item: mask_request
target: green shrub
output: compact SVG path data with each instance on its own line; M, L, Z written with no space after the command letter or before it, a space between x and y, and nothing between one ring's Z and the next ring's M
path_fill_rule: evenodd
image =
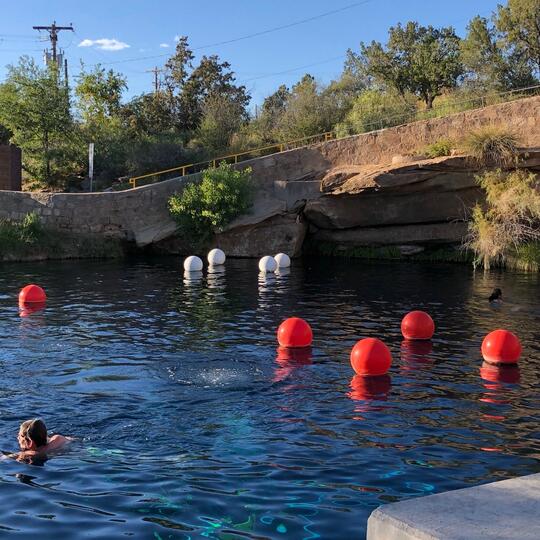
M349 135L361 133L394 126L414 120L416 113L416 100L411 96L403 97L387 92L383 92L375 90L367 90L359 95L354 101L353 105L343 122L337 125L336 129L339 137Z
M463 141L464 148L475 160L485 166L490 165L500 167L508 167L516 164L519 154L519 141L516 135L499 127L488 126L470 133Z
M488 268L493 264L504 265L508 257L519 258L520 251L527 244L540 241L540 196L538 179L535 174L520 170L509 173L505 173L500 170L487 172L477 177L477 182L485 190L488 207L484 209L478 204L472 209L472 218L469 225L469 232L465 246L473 251L476 257L475 264ZM524 251L521 256L525 260L526 256Z
M26 215L23 220L19 222L10 220L0 220L0 252L12 250L21 244L33 244L39 242L42 238L44 234L44 230L39 217L35 211Z
M530 242L525 244L521 245L516 248L514 253L509 256L507 266L513 269L529 272L540 271L540 242Z
M454 141L450 139L441 139L427 146L420 152L429 158L433 158L446 156L450 156L452 151L455 146Z
M208 241L213 233L219 232L236 217L244 213L250 208L252 199L251 168L236 170L229 164L223 162L216 168L211 168L203 171L201 183L189 183L181 193L173 195L169 200L169 211L177 223L180 231L195 245L200 245Z

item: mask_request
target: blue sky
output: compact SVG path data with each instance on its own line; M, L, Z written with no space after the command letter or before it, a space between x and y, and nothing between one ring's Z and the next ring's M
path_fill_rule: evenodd
M435 26L452 25L462 36L469 19L478 14L488 17L496 8L497 0L455 0L448 2L433 0L336 0L332 2L321 0L191 0L129 0L95 0L83 2L74 0L20 0L15 2L3 2L0 23L0 80L5 77L5 65L17 62L19 55L28 54L41 61L43 48L48 45L31 26L51 24L54 19L59 26L73 24L76 33L61 32L59 43L65 50L72 74L78 73L81 60L89 65L100 63L123 73L128 77L129 96L152 90L153 75L145 71L162 64L173 50L175 36L187 34L192 48L203 47L195 54L215 54L230 62L239 82L246 85L253 98L253 104L259 103L280 84L292 85L307 71L325 84L341 73L345 51L349 48L357 49L360 41L385 40L389 26L410 20ZM261 35L224 44L219 43L314 17L311 21ZM316 18L331 11L338 12Z

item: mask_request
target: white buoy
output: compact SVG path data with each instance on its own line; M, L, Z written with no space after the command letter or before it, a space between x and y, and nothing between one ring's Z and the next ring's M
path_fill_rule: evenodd
M225 262L226 258L225 254L222 250L218 248L214 248L209 252L207 257L208 261L208 263L212 266L219 265L223 265Z
M274 258L277 264L278 268L286 268L290 267L291 263L290 257L287 254L283 253L278 253L278 254L274 256Z
M277 269L277 264L274 258L270 256L265 256L260 259L259 264L259 270L264 273L265 272L273 272Z
M197 272L202 271L203 267L203 263L201 259L197 256L188 256L184 261L184 270L187 272Z

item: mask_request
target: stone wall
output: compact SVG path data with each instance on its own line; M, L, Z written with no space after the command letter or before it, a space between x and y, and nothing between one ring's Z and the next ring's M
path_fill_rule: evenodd
M222 241L235 246L236 255L250 256L249 226L253 227L258 238L272 236L271 225L279 223L278 231L291 241L291 254L297 254L306 229L305 221L296 218L303 210L306 202L310 201L312 216L324 205L333 204L326 199L321 204L314 202L321 198L321 179L332 168L347 165L373 165L389 163L394 155L410 153L443 137L458 137L469 131L485 125L500 125L515 132L527 147L540 146L540 96L461 113L444 118L423 121L302 148L247 161L238 166L252 166L256 192L252 213L234 221ZM84 194L61 194L0 191L0 218L19 220L30 212L38 212L45 225L77 233L102 235L134 242L140 246L158 242L173 235L175 231L175 224L169 216L167 205L168 198L194 177L170 180L128 191ZM438 215L425 220L432 222L445 222L453 217L446 214L442 205ZM376 224L365 220L350 226L371 226ZM387 225L399 224L399 215ZM281 246L286 244L273 237L274 244ZM407 202L396 200L396 207ZM372 204L366 199L366 210ZM346 222L337 228L348 227Z

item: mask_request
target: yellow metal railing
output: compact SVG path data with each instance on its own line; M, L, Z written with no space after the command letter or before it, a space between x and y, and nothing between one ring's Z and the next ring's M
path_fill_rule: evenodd
M283 143L279 143L238 153L217 157L210 160L180 166L130 178L129 182L132 188L138 187L139 180L149 179L146 183L153 183L159 181L159 178L167 174L178 172L180 177L196 173L208 168L214 168L221 162L230 162L235 164L248 159L278 153L297 148L331 140L336 138L336 133L332 131L316 135L306 137Z

